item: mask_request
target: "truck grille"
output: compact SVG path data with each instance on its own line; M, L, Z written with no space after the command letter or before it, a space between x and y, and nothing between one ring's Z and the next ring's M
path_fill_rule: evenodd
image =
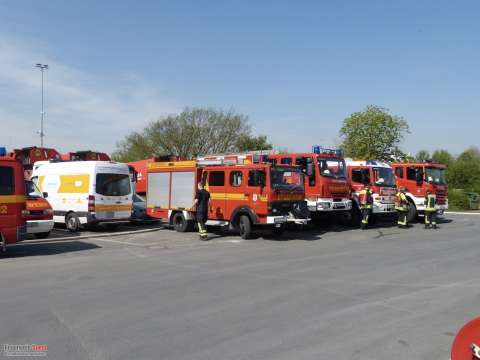
M444 190L437 190L436 194L437 200L437 204L440 205L446 205L447 199L447 192Z

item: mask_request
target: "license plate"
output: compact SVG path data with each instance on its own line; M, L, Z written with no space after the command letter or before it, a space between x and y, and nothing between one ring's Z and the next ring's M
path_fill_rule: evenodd
M38 227L39 225L38 223L34 222L29 222L28 221L27 226L31 228Z
M114 218L115 214L114 212L106 212L105 215L106 218Z
M286 220L286 218L282 217L280 218L276 218L274 219L274 223L284 223Z
M333 208L336 209L344 209L345 207L345 205L343 204L334 204Z

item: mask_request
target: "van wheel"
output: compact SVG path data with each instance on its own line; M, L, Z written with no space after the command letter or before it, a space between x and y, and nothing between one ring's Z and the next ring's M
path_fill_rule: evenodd
M414 221L417 217L417 209L415 205L412 201L409 200L409 205L410 203L409 210L407 215L407 219L408 223L410 223Z
M78 217L76 213L72 212L67 215L65 221L67 229L71 232L78 232L80 228L80 222Z
M242 239L247 239L251 238L252 232L252 224L249 217L245 215L242 215L239 220L239 232Z
M49 237L51 232L46 232L42 233L35 233L34 236L35 238L40 239L44 239Z
M174 229L178 232L186 232L191 230L193 225L192 221L186 220L182 212L178 212L174 214L172 221Z

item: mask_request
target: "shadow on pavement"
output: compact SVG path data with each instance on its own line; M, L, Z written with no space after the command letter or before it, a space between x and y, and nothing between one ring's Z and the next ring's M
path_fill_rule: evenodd
M4 258L14 258L34 256L54 255L72 252L91 250L100 248L102 247L94 244L77 241L71 241L67 242L55 242L47 243L23 244L21 243L14 245L8 247L6 253L0 255L0 260Z

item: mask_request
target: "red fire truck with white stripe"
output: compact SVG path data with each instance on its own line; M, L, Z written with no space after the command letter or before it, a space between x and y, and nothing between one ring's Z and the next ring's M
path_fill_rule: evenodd
M276 236L281 236L288 221L304 224L308 221L308 212L305 201L304 182L302 171L297 167L289 165L275 165L263 162L263 157L250 154L240 154L238 155L220 155L200 157L195 160L149 163L147 173L147 214L152 217L166 220L178 231L183 232L193 228L195 215L192 208L198 182L202 182L211 195L212 208L208 215L207 225L227 226L238 231L243 239L250 238L255 227L270 227Z
M320 146L314 146L312 153L301 153L269 154L268 158L276 164L292 165L299 166L303 171L305 175L305 189L307 205L312 216L312 220L320 220L322 215L343 215L349 217L352 206L352 202L350 198L350 189L347 178L346 165L344 160L342 151L337 149L331 149Z
M446 180L446 172L447 166L433 161L424 161L426 162L404 163L393 163L392 166L395 172L398 187L405 187L407 190L407 197L410 203L410 210L408 216L408 221L412 221L418 214L423 214L425 209L424 203L427 190L436 195L437 202L436 206L438 214L443 214L448 208L448 188Z
M353 203L352 216L353 220L359 221L360 217L360 206L358 198L359 193L368 185L371 189L374 203L372 210L374 215L386 215L395 213L396 179L392 167L387 163L379 161L364 160L358 161L346 160L348 177L351 185Z

